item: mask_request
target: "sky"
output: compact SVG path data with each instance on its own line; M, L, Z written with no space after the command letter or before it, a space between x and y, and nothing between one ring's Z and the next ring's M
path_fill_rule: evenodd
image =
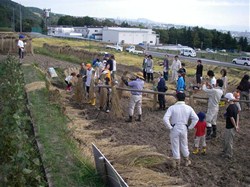
M162 23L181 25L204 27L210 29L238 31L246 31L250 32L250 0L12 0L25 6L30 6L40 8L51 8L52 13L57 13L83 17L84 16L103 18L119 18L132 19L143 18Z

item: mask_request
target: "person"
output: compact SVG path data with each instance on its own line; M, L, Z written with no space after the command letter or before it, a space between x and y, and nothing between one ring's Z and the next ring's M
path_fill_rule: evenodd
M207 132L206 139L216 138L217 128L216 124L217 120L217 117L219 109L219 103L221 98L223 94L222 88L223 84L223 81L220 79L219 78L216 82L214 89L213 87L212 89L210 83L207 82L203 84L202 89L203 91L207 93L208 97L208 106L206 115L207 127Z
M250 88L249 75L245 74L241 80L238 89L239 87L240 93L240 100L244 100L249 101L250 96L249 95L250 91L249 93ZM246 103L247 107L247 111L248 110L250 109L250 103L248 103L250 102ZM240 102L241 108L243 111L243 102Z
M222 77L220 78L223 80L223 84L222 91L223 89L223 94L224 96L227 92L228 83L228 79L226 75L227 75L227 73L226 69L221 69L220 73Z
M194 143L195 148L193 152L193 154L198 154L199 152L199 145L201 141L202 148L201 153L204 154L206 153L206 136L205 138L206 130L206 124L205 117L206 117L205 113L201 112L200 112L196 115L199 117L199 121L197 123L194 128L196 129Z
M79 71L79 74L82 78L84 85L85 88L86 76L86 72L87 72L86 68L85 63L82 63Z
M111 57L113 61L113 69L111 73L112 80L116 80L115 77L116 77L117 63L115 59L115 57L113 54Z
M157 86L157 91L160 92L166 92L167 90L166 84L165 82L165 78L164 80L163 75L160 71L159 73L160 75L159 80ZM166 103L165 96L164 94L158 94L159 108L161 110L165 110L166 107L165 104Z
M185 63L183 61L181 64L181 68L178 70L182 70L183 72L182 76L185 82L186 82L185 79L186 74L187 72L185 67Z
M169 66L169 62L168 57L169 57L167 53L165 56L165 58L163 62L163 76L166 82L167 80L168 82L168 76Z
M175 84L178 78L178 72L177 71L181 68L181 64L180 59L179 61L177 54L174 58L173 62L170 68L171 68L172 74L172 82L175 82Z
M164 126L165 124L166 128L170 129L170 134L171 148L174 160L173 165L174 169L180 165L180 161L181 157L180 152L180 150L184 158L185 164L185 166L190 166L191 162L189 158L189 154L190 154L188 146L188 129L192 129L197 123L199 119L197 115L194 111L193 108L185 104L185 93L177 93L176 96L178 101L173 105L169 107L163 118ZM189 120L191 120L191 124L189 126L187 125Z
M147 66L146 70L147 74L147 82L151 81L149 80L153 81L153 59L152 55L149 55L147 61Z
M109 65L109 69L112 73L113 69L113 63L114 55L110 55L110 56L105 65L105 67L108 63Z
M75 72L72 72L70 75L65 78L65 82L67 85L66 91L67 90L68 91L72 91L72 82L71 82L74 76L75 78L76 74Z
M216 85L216 80L214 72L212 70L208 70L207 75L209 78L209 82L207 82L207 87L210 88L214 88Z
M238 108L238 113L242 112L241 111L241 107L239 102L240 98L240 92L239 85L233 93L234 98L235 96L235 103Z
M176 90L177 94L179 92L184 92L185 90L185 86L186 88L185 82L183 76L183 74L185 74L183 70L184 69L180 69L179 71L178 69L178 78L176 86Z
M88 64L86 64L87 71L86 74L86 80L85 84L86 86L86 90L88 98L89 99L90 99L88 103L92 104L90 105L95 105L96 100L95 98L91 98L91 99L89 98L90 88L91 83L92 79L92 75L94 70L89 62Z
M148 79L147 78L147 71L146 73L147 66L147 62L148 56L149 55L145 54L145 57L144 57L142 65L143 73L144 80Z
M24 58L24 44L23 39L25 38L24 35L19 35L19 39L17 44L19 57L19 62L22 63L22 59Z
M238 109L236 105L234 103L235 98L232 93L227 93L225 96L229 104L226 110L226 126L224 136L224 142L223 147L222 156L226 158L232 158L233 154L233 140L235 135L236 134L234 133L239 131L239 124Z
M110 69L109 64L106 64L106 66L103 72L102 71L102 75L105 75L104 80L104 84L110 86L111 86L111 79L112 81L111 73L109 69ZM109 88L107 88L107 97L106 102L106 106L105 110L107 114L108 113L110 112L110 101L111 89ZM99 110L102 110L103 108L103 106L100 106Z
M201 80L203 75L203 67L202 62L199 58L197 61L196 72L196 82L198 87L200 88L201 84Z
M131 94L129 105L129 119L125 121L128 122L132 122L134 112L134 108L136 107L138 111L138 119L135 120L137 121L141 121L142 110L141 105L142 107L142 92L135 91L131 91L132 96ZM144 86L144 79L143 74L142 72L138 72L134 74L136 78L135 79L128 82L127 80L123 80L125 84L133 89L142 90Z

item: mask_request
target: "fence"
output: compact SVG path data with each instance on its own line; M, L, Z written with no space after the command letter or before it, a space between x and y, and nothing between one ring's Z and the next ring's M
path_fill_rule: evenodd
M93 150L96 167L97 172L102 178L106 186L111 187L128 187L128 185L126 183L118 173L108 160L96 146L97 145L92 144L92 148Z

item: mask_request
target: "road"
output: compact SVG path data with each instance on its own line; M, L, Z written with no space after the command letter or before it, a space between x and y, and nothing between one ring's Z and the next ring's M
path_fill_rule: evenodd
M196 64L197 60L197 59L201 59L203 64L215 65L218 66L227 67L236 68L244 70L250 70L250 66L247 66L234 64L227 62L223 62L212 60L200 58L196 58L180 56L179 54L180 61L182 59L187 60L191 62L195 62ZM167 53L163 53L151 51L145 51L145 53L150 54L153 56L158 57L165 57L163 56ZM169 55L170 57L174 57L176 55L170 54Z

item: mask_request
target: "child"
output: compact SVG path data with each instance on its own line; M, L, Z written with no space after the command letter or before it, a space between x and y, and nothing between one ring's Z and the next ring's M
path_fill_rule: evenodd
M202 145L202 149L201 153L204 154L206 153L206 138L205 136L206 132L206 128L205 113L201 112L200 112L197 114L199 118L199 120L194 128L196 128L195 138L194 142L195 146L195 150L194 148L193 154L198 154L199 152L199 145L200 141Z
M66 81L67 86L66 90L69 91L73 90L72 89L72 81L71 83L72 78L76 76L76 73L74 72L72 73L68 76L65 78L65 83Z
M179 71L178 69L178 78L176 87L176 91L177 93L182 92L184 92L186 87L184 77L183 79L183 75L186 73L182 70L184 69L180 69Z

